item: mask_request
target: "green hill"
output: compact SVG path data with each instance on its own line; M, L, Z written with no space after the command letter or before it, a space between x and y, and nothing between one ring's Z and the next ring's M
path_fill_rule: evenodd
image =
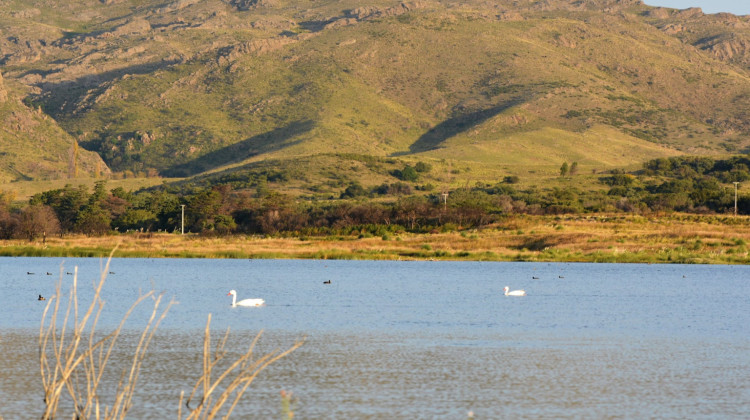
M0 13L0 59L6 79L29 88L27 102L55 121L84 148L98 153L114 171L157 172L167 176L231 173L273 162L282 167L308 166L309 187L337 179L328 168L341 166L338 178L377 183L387 178L387 168L373 172L345 170L350 155L392 159L394 168L406 162L431 161L447 175L435 177L434 182L448 182L459 167L472 169L472 179L510 174L554 174L564 161L575 161L590 171L633 165L652 158L682 154L723 154L750 151L750 47L750 18L725 14L708 16L695 9L683 11L645 6L639 0L533 1L374 1L364 6L356 1L218 0L126 0L6 1Z
M80 148L72 137L59 127L54 120L50 118L39 109L31 109L24 104L13 90L6 87L0 74L0 119L2 123L0 133L0 183L46 179L55 179L84 176L91 177L106 176L111 171L97 154Z

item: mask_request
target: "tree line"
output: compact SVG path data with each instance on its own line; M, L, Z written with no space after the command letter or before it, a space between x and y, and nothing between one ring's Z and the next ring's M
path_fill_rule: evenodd
M52 235L79 233L92 236L131 231L180 231L183 225L186 232L217 235L294 233L302 235L329 234L362 234L383 235L397 231L429 232L480 227L495 223L512 214L553 214L627 212L644 214L676 211L698 213L733 213L736 193L731 183L750 180L750 160L746 155L723 160L700 157L685 157L653 160L644 164L641 170L631 173L617 171L599 176L600 187L586 190L574 187L538 188L517 189L518 177L507 177L494 184L479 184L450 191L447 196L436 192L413 193L408 184L402 182L366 188L356 183L348 186L337 200L310 201L275 192L264 182L262 188L234 190L228 183L205 187L161 187L129 193L120 187L108 190L105 181L98 181L93 188L68 186L34 195L25 206L15 207L0 194L0 238L25 238L31 240ZM740 194L736 202L740 214L750 213L750 197Z

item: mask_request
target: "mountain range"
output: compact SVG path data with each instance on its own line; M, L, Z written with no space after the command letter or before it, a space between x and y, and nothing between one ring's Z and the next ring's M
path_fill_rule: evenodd
M285 174L299 180L299 187L314 191L332 191L354 181L373 184L388 182L394 169L420 161L432 163L434 183L446 183L468 171L473 179L494 179L503 175L529 176L555 173L563 162L576 162L579 168L594 171L636 165L653 158L678 155L715 155L744 153L750 150L750 17L646 6L640 0L432 0L408 2L378 0L367 3L349 0L0 0L0 118L4 122L0 138L0 180L4 182L130 172L150 176L220 178L245 173Z

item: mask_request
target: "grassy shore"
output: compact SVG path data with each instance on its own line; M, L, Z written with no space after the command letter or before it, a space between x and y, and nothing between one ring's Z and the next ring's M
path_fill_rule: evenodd
M445 233L419 234L404 233L375 237L365 234L354 236L264 237L256 236L207 237L189 234L147 233L120 234L102 237L71 236L49 238L32 242L18 240L0 241L0 256L15 256L105 257L118 244L116 257L181 258L283 258L306 259L435 260L578 262L749 264L750 217L678 215L651 217L624 215L576 215L572 216L512 216L502 223L485 229Z

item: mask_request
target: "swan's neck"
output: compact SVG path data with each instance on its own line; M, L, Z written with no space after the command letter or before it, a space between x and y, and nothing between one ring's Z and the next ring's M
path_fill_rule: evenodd
M232 294L232 306L236 306L236 294Z

